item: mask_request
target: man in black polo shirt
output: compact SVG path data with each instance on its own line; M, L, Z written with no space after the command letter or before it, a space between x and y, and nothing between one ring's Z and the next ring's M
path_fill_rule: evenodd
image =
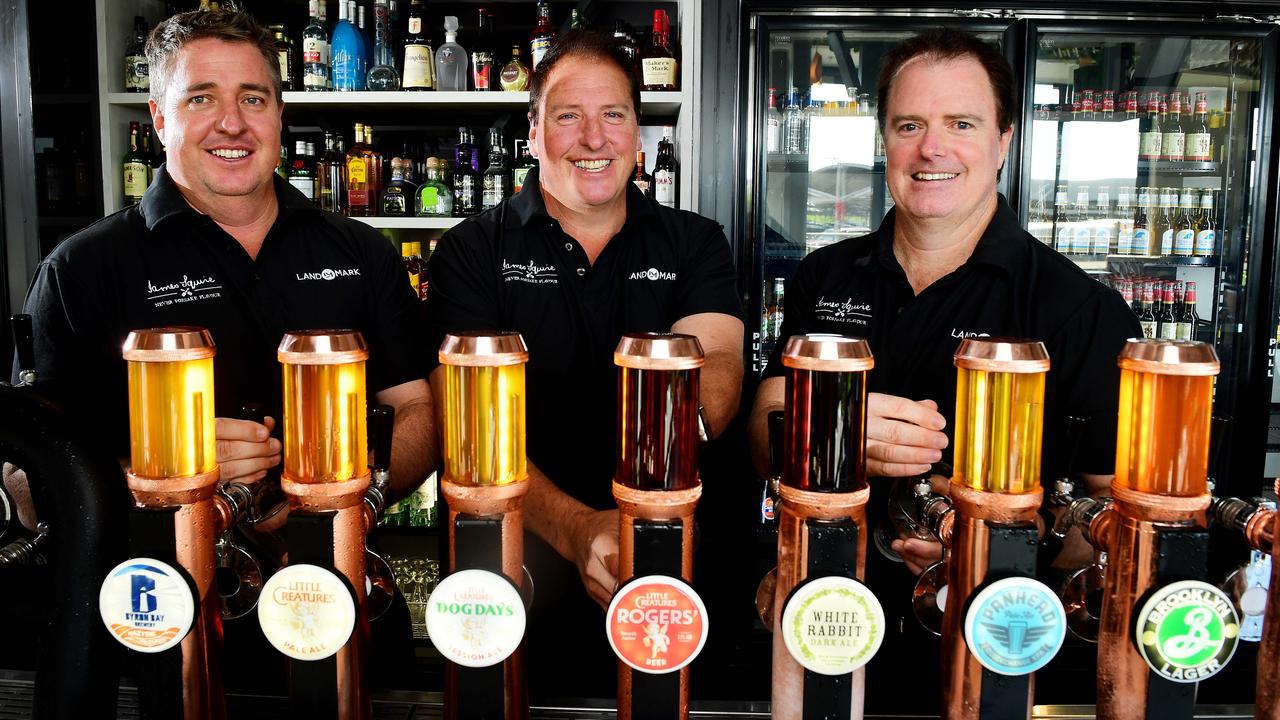
M341 327L359 330L370 345L367 386L377 401L395 406L394 494L405 495L421 482L433 462L433 422L418 329L419 310L396 252L384 238L367 226L323 212L275 174L281 133L281 85L274 38L245 13L201 10L170 17L154 30L146 46L152 79L151 112L168 159L139 204L109 216L64 241L40 264L28 294L25 311L34 315L36 362L45 390L105 435L122 458L128 454L127 372L120 349L130 330L188 324L209 328L217 348L215 367L217 456L223 480L256 481L281 462L281 443L271 436L281 412L281 372L274 353L285 331ZM261 403L269 410L265 425L235 418L242 404Z
M517 196L445 234L429 260L429 322L437 342L446 331L517 330L531 349L527 372L528 451L531 487L524 506L525 527L548 544L528 543L526 553L536 589L534 614L530 622L532 691L548 693L553 682L566 691L592 692L601 685L584 680L583 673L611 678L614 666L604 637L602 613L586 597L604 606L616 588L619 520L610 491L616 460L616 371L611 356L623 333L654 331L697 335L706 354L700 396L706 428L712 437L725 429L737 410L742 374L742 325L729 246L719 226L695 214L664 208L645 198L631 182L639 141L639 83L628 63L619 57L608 38L576 31L562 37L534 70L530 96L530 145L540 163ZM571 657L572 668L536 660ZM573 654L584 647L592 648L584 659Z

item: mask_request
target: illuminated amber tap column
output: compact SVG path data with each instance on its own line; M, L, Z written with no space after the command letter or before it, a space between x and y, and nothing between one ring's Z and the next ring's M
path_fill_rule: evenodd
M220 718L226 715L217 653L222 631L219 598L214 591L215 539L224 527L215 499L219 476L215 449L213 360L216 348L207 329L191 327L169 327L131 332L124 343L123 355L128 367L131 468L126 478L137 505L144 508L178 508L174 516L175 558L195 583L199 614L181 645L184 719Z
M1043 495L1040 478L1045 382L1051 361L1041 342L1009 339L973 338L962 341L953 358L957 373L953 476L948 487L953 509L950 527L940 533L949 550L947 599L942 626L943 697L946 717L952 720L986 717L983 706L997 704L1029 711L1033 683L1030 674L1004 676L997 683L988 678L984 687L984 666L972 653L965 637L967 605L978 589L998 576L1032 578L1035 570L1035 520ZM1013 547L1001 556L1019 556L1007 566L993 566L992 549L1002 543ZM1031 536L1029 548L1024 538L1006 538L1005 532ZM1065 617L1053 629L1065 633ZM1045 587L1044 594L1057 600Z
M828 553L851 559L842 571L861 580L865 572L867 531L865 507L870 495L865 462L867 381L875 362L867 342L859 338L816 334L790 337L781 356L785 371L784 462L780 493L778 560L773 608L772 703L774 717L783 720L810 717L815 708L856 719L863 717L865 668L852 670L848 704L832 708L833 698L806 695L806 671L785 646L782 613L793 588L811 578L812 528L851 521L856 528L856 546Z
M1213 381L1221 366L1212 347L1202 343L1156 340L1129 340L1119 357L1120 385L1115 473L1111 490L1115 502L1109 529L1100 540L1109 554L1098 640L1098 717L1108 720L1147 717L1152 674L1135 646L1134 618L1139 600L1153 588L1167 583L1159 577L1160 545L1163 536L1205 528L1210 497L1206 480L1212 410Z
M365 365L370 353L360 332L345 330L317 330L285 333L276 355L282 366L284 393L284 440L281 488L287 497L291 510L309 513L333 513L333 567L347 579L354 594L357 610L354 632L336 656L338 714L340 718L370 718L372 709L363 667L369 634L366 587L366 537L369 527L363 501L371 480L367 447L367 421Z
M528 490L526 448L526 398L525 371L529 355L521 334L513 332L447 334L438 352L444 375L443 410L443 474L440 485L449 510L449 570L479 569L498 571L519 588L524 589L522 501ZM478 711L473 704L493 708L494 696L501 692L500 717L512 720L529 716L523 652L518 649L496 667L477 670L446 662L446 718L465 718ZM460 539L459 520L469 522L466 539Z
M640 333L623 336L614 352L614 362L618 369L618 461L612 490L620 512L620 552L618 580L621 586L638 577L665 575L687 583L691 582L694 514L702 489L698 474L700 370L704 363L704 353L696 337L681 334ZM683 667L668 675L644 675L622 661L619 665L618 708L619 718L648 717L655 713L670 718L688 717L688 667ZM639 547L638 535L656 540ZM650 710L640 710L637 701L650 703ZM678 634L675 624L670 629L673 636Z

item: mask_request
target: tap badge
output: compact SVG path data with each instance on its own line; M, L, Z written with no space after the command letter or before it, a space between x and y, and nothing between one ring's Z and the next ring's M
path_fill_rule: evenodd
M1156 590L1142 606L1136 621L1135 636L1140 654L1155 673L1174 682L1191 683L1210 677L1223 669L1234 653L1239 639L1240 623L1231 598L1216 587L1201 581L1185 580L1172 583Z
M425 619L428 635L435 646L446 659L465 667L487 667L501 663L517 649L524 636L526 621L525 606L517 586L504 575L477 569L467 569L454 572L442 580L428 598Z
M1010 676L1027 675L1045 666L1063 646L1066 634L1066 615L1061 601L1050 588L1033 578L1009 577L991 583L974 596L965 617L965 641L970 651L982 666L994 673Z
M159 653L178 645L189 632L195 613L195 602L191 588L185 576L169 564L150 558L141 557L131 559L117 565L103 582L99 597L99 609L104 623L115 639L128 648L144 653Z
M636 670L652 674L670 673L685 667L699 654L707 638L708 624L705 605L691 586L676 577L651 575L632 579L616 592L609 606L606 619L606 633L613 651L626 664Z
M886 621L882 607L872 592L858 580L837 576L825 576L806 581L795 588L783 608L780 627L787 650L801 666L816 673L835 676L846 675L866 664L878 652L886 633Z
M316 661L332 656L346 644L355 627L356 607L350 586L335 573L316 565L294 564L280 569L264 584L257 609L259 623L268 642L287 657L303 661Z

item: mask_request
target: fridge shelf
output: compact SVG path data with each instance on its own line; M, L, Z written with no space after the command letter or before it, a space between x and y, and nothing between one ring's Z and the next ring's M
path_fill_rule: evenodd
M767 153L767 170L771 172L808 172L810 168L810 157L808 153ZM862 169L868 172L883 172L885 164L885 156L874 156L872 159L873 163L871 166L846 164L842 166L846 169Z
M1161 172L1191 174L1217 174L1219 170L1219 163L1215 162L1187 161L1137 160L1137 168L1139 172Z
M1127 262L1138 262L1144 265L1153 266L1184 266L1217 267L1216 258L1201 256L1162 256L1109 254L1105 257L1110 263Z

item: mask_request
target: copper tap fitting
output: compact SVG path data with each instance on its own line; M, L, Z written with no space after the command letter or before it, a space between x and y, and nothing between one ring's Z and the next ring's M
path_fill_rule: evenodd
M1257 659L1255 717L1261 720L1280 720L1280 687L1278 687L1275 669L1280 663L1280 600L1277 596L1280 592L1280 563L1273 555L1269 595L1265 613L1263 632ZM1273 537L1280 533L1280 514L1273 514L1271 532ZM1275 489L1280 492L1280 480L1277 480Z

